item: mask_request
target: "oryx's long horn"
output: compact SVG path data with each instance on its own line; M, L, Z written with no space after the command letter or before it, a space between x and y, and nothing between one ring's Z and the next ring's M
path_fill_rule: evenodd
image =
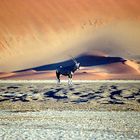
M71 56L70 56L75 63L77 64L77 62L75 58Z

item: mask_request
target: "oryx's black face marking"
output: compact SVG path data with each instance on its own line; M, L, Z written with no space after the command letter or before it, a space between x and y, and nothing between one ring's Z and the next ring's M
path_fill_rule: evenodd
M78 62L74 59L73 58L74 64L73 65L67 66L60 66L56 71L56 76L59 83L60 83L60 75L68 76L69 80L69 84L72 84L72 80L71 82L74 72L80 68L80 63L76 63Z

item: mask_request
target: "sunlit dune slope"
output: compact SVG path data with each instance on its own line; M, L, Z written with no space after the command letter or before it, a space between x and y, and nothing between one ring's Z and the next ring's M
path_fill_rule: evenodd
M139 38L140 34L140 0L71 0L1 0L0 3L0 72L8 72L26 69L43 65L55 63L68 59L70 55L76 56L80 54L90 50L107 55L111 56L120 57L127 59L135 59L139 60L140 48L140 42Z

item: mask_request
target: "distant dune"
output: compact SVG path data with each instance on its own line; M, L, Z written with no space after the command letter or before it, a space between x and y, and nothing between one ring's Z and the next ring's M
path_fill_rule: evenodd
M81 65L80 70L77 71L74 76L74 79L90 80L99 79L140 79L140 74L139 65L136 63L132 61L123 59L124 58L116 57L110 57L100 56L86 55L82 55L76 58L76 59ZM58 67L62 65L63 66L72 65L73 63L73 61L71 60L67 60L65 61L53 64L46 65L29 69L21 70L22 71L17 71L10 73L1 73L0 75L0 79L23 79L23 80L27 79L28 80L33 79L35 80L40 79L44 80L43 79L49 80L56 79L55 72L55 71ZM62 76L62 79L66 79L67 78Z

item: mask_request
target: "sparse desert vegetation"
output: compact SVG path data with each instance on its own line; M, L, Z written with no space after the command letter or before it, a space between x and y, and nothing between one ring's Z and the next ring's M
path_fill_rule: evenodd
M5 110L22 111L31 111L51 109L62 110L99 110L108 111L106 110L129 111L131 110L136 111L140 111L140 91L139 82L130 82L130 81L127 83L122 81L118 82L119 81L113 82L115 81L105 82L106 81L100 82L82 82L80 83L79 81L74 83L73 86L70 86L66 83L65 82L60 85L58 85L54 82L41 82L35 83L31 82L27 81L29 82L24 82L3 83L0 84L0 108Z

